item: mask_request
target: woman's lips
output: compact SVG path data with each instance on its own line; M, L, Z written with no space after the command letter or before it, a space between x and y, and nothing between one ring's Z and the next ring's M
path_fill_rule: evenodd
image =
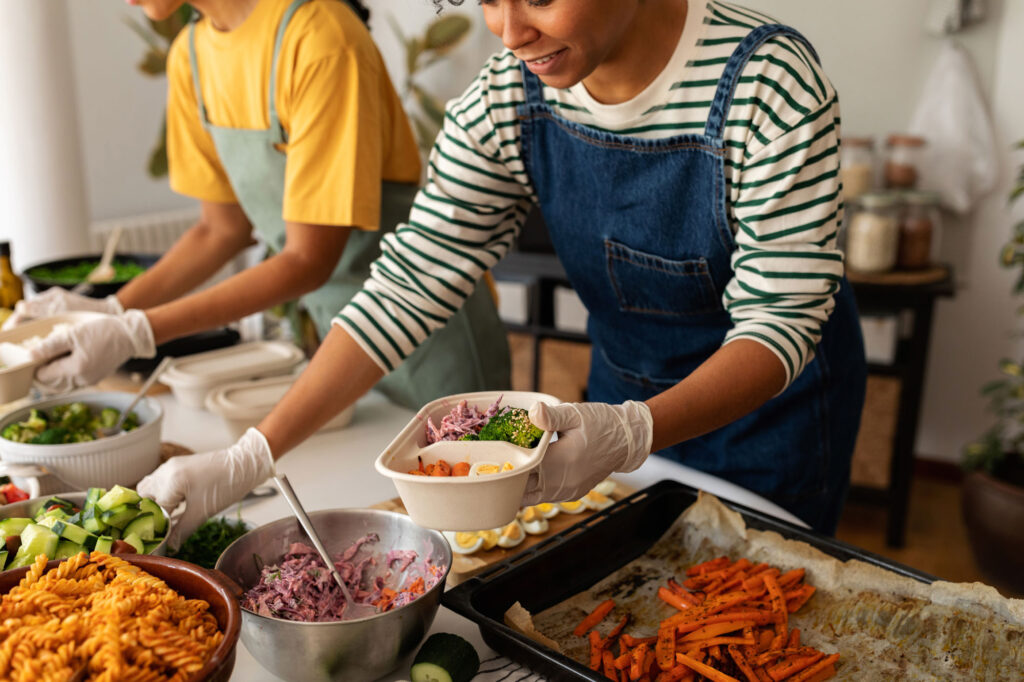
M567 48L562 49L534 60L525 60L528 69L535 74L540 75L551 73L559 68L564 58Z

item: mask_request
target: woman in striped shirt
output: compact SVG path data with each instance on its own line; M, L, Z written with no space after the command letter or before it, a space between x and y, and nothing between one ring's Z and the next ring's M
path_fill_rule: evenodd
M431 154L429 182L417 197L408 223L386 237L365 287L335 318L335 328L304 380L261 425L268 461L298 443L315 424L295 416L318 410L317 423L344 405L321 406L316 396L338 388L333 378L345 371L344 403L354 401L380 374L393 370L472 293L480 276L507 252L531 207L539 206L566 272L589 312L588 330L593 346L587 403L535 407L530 416L540 427L559 432L523 502L577 498L608 473L637 469L652 451L720 476L772 499L820 530L834 531L848 485L849 466L864 396L865 362L857 317L836 239L842 216L838 174L839 115L837 97L808 42L793 29L730 3L702 0L482 0L484 20L507 48L490 60L462 97L449 103L445 125ZM190 474L183 457L174 472L158 473L150 494ZM157 495L158 502L172 508L179 501Z

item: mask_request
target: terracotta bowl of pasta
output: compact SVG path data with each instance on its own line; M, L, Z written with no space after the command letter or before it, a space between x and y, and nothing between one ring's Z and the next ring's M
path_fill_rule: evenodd
M79 642L80 648L99 649L89 660L72 658L71 669L64 668L75 679L92 680L96 674L120 665L123 680L144 670L163 669L163 675L154 675L151 679L170 679L175 672L185 672L188 682L227 682L233 670L242 619L239 606L240 587L220 571L210 571L186 562L161 556L139 555L118 555L95 561L81 555L64 561L52 560L46 563L42 576L15 595L8 595L33 568L25 567L0 573L0 614L13 607L18 609L23 623L9 632L2 631L7 625L0 616L0 640L11 636L33 643L32 633L18 630L47 627L44 621L52 616L45 607L25 617L25 605L14 604L11 600L32 601L34 594L45 593L48 606L58 597L75 599L67 586L69 580L96 582L95 573L105 575L103 589L112 591L108 598L93 599L91 608L98 611L80 614L80 618L96 626L78 630L102 638L105 630L112 643ZM32 656L20 659L25 670L5 669L0 660L0 679L36 679L34 667L52 668L63 663L43 646L48 640L35 640ZM152 623L154 602L167 608L160 611L179 632L189 632L190 641L185 643L182 635L172 643L167 637L165 623ZM138 608L126 614L124 603L138 601ZM106 625L116 620L118 630L108 630ZM137 567L158 581L136 572ZM194 600L206 601L208 608L200 606ZM103 614L104 604L115 611ZM7 667L15 665L13 659L6 662ZM113 653L109 647L120 647ZM58 572L49 572L62 565Z

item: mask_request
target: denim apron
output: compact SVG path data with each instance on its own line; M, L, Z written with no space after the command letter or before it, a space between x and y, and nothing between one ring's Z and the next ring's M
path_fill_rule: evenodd
M509 385L509 357L507 336L487 287L480 285L444 328L437 330L396 369L381 380L375 387L395 402L415 410L437 397L468 391L503 389ZM189 29L190 62L201 121L211 136L238 201L261 239L279 253L285 246L286 234L283 207L287 155L276 147L287 142L287 134L279 121L275 103L277 63L286 27L297 9L308 0L295 0L284 13L276 33L268 93L269 128L265 129L241 129L212 125L204 104L194 43L194 22ZM412 184L382 182L381 220L378 232L352 229L340 259L327 284L299 299L309 312L322 339L330 331L332 319L363 286L370 273L370 264L381 254L379 242L382 235L407 219L418 188Z
M749 33L726 63L703 134L689 134L654 140L611 134L561 118L543 101L541 81L521 64L527 101L520 109L522 155L554 246L570 280L589 312L588 333L593 345L587 400L615 403L648 399L677 384L719 349L732 322L722 303L724 289L734 274L729 260L736 248L727 211L724 128L737 82L751 55L769 38L786 35L807 43L795 30L779 25L765 25ZM815 358L788 388L753 413L715 431L662 450L658 454L725 479L763 495L823 532L834 532L848 487L850 463L864 398L866 367L859 323L851 290L845 279L834 287L835 309L825 325Z

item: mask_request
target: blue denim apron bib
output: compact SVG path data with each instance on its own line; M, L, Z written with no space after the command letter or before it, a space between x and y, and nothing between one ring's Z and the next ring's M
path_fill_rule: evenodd
M736 247L729 224L725 176L724 126L739 76L752 54L769 38L786 35L808 44L794 29L779 25L766 25L752 31L738 46L727 63L710 110L704 134L689 134L654 140L611 134L561 118L543 101L541 81L521 64L527 102L519 108L523 159L554 246L570 280L589 312L588 331L593 347L587 399L609 403L648 399L680 382L720 347L732 322L722 303L723 291L734 274L729 260ZM718 476L763 495L797 515L818 530L833 533L848 489L850 463L864 399L866 368L861 334L852 291L845 280L835 286L836 308L825 325L815 358L786 390L753 413L711 433L662 450L658 454Z
M444 327L435 331L399 367L385 377L374 387L395 402L415 410L437 397L471 391L503 389L509 385L510 365L507 336L487 286L479 286ZM194 22L189 28L190 61L200 118L213 140L220 160L242 209L263 241L279 252L285 247L286 235L283 207L287 155L277 148L288 140L276 110L275 98L278 58L285 31L293 15L308 0L295 0L283 14L276 33L268 93L268 129L246 129L212 125L203 100L194 42ZM379 231L352 230L336 267L327 283L301 297L322 339L330 330L333 317L363 286L370 273L370 265L380 254L380 237L408 218L418 187L414 184L383 182Z

